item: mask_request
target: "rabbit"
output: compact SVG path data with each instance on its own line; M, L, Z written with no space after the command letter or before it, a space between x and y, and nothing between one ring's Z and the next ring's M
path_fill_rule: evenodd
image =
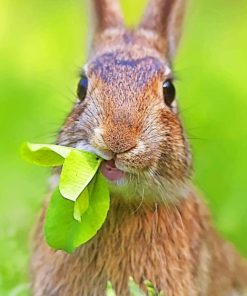
M144 279L150 280L158 290L163 290L166 296L236 296L245 295L247 288L247 264L230 243L224 241L213 227L207 206L191 182L192 160L190 148L178 112L172 68L172 62L180 39L185 9L186 0L150 0L140 22L135 28L129 29L125 27L119 3L115 0L91 0L94 16L94 30L88 60L81 73L77 91L78 98L57 139L58 144L77 148L92 152L104 159L100 171L107 181L110 190L111 204L105 223L94 237L71 254L51 249L44 240L43 226L49 195L45 202L35 230L31 266L32 292L34 296L87 296L104 295L107 281L110 280L118 295L129 295L127 284L129 275L142 287ZM58 184L59 172L55 171L51 182L50 191Z

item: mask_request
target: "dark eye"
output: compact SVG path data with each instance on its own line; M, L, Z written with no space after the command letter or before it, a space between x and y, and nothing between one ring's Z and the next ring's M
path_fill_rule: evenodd
M77 95L79 99L79 100L83 101L86 96L88 85L88 80L86 76L82 76L78 84L77 91Z
M167 80L163 83L163 94L166 105L170 107L175 98L176 93L175 88L171 80L169 79Z

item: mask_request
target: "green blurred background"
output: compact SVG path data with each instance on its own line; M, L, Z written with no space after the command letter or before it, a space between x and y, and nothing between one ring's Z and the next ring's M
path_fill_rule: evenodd
M19 157L19 145L26 140L37 142L52 142L75 98L75 92L79 70L86 58L86 54L89 26L87 22L88 13L82 0L37 1L29 0L0 0L0 139L1 143L0 188L0 295L27 295L27 267L30 250L29 245L31 232L45 192L49 171L26 164ZM177 78L177 84L182 116L188 131L194 152L195 182L202 191L210 206L215 223L224 236L233 241L241 252L247 256L247 180L246 176L247 158L247 85L246 79L247 59L247 0L228 1L222 0L192 0L189 5L188 14L183 42L174 66ZM128 24L133 24L138 20L146 1L122 0L123 6Z

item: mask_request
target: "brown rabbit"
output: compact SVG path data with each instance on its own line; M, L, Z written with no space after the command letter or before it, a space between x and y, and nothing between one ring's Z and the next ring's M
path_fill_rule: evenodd
M190 183L191 165L190 150L177 112L171 64L180 36L185 4L185 0L150 0L142 21L136 29L128 30L124 26L118 0L93 0L93 4L96 17L96 27L89 59L83 70L78 87L78 99L59 136L57 143L92 151L105 159L100 170L109 183L111 194L111 206L106 222L96 236L71 255L49 248L44 240L42 231L46 205L44 206L35 235L35 243L31 266L33 296L84 296L104 295L107 280L111 280L119 296L128 295L127 280L130 275L140 284L147 278L159 289L164 291L166 296L191 296L195 295L216 296L234 296L245 295L247 284L247 266L230 244L223 241L216 233L211 223L207 208ZM53 187L57 184L58 174L54 174Z

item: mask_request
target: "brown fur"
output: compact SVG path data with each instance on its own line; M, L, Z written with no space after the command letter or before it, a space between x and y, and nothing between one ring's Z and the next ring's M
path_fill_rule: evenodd
M111 280L119 295L127 295L127 278L131 274L138 283L142 283L144 279L149 279L159 288L164 290L167 296L202 295L218 296L232 295L233 291L240 293L247 280L246 269L240 259L229 244L223 242L219 239L210 225L207 210L201 201L191 192L187 198L175 205L148 205L138 208L138 204L129 205L113 198L111 209L106 222L95 238L71 255L49 249L43 239L41 226L44 218L44 212L41 217L39 227L36 232L36 244L32 267L35 296L52 295L67 296L88 295L103 295L107 280Z
M174 103L171 107L165 105L162 90L162 82L167 79L172 79L171 60L179 40L184 8L184 0L151 0L138 29L128 30L124 28L120 9L117 1L95 0L93 2L97 19L91 54L83 70L90 81L85 101L76 103L59 136L57 143L92 151L107 159L114 158L117 166L125 172L125 184L109 184L111 192L111 206L106 222L94 238L71 255L50 249L44 241L42 229L46 207L45 205L34 237L35 241L31 267L32 273L32 287L34 296L54 296L103 295L107 280L111 280L119 296L127 295L127 280L130 275L140 284L146 279L150 280L168 296L224 296L243 295L247 286L247 266L230 245L219 238L212 227L206 206L197 196L190 184L191 162L190 150Z

